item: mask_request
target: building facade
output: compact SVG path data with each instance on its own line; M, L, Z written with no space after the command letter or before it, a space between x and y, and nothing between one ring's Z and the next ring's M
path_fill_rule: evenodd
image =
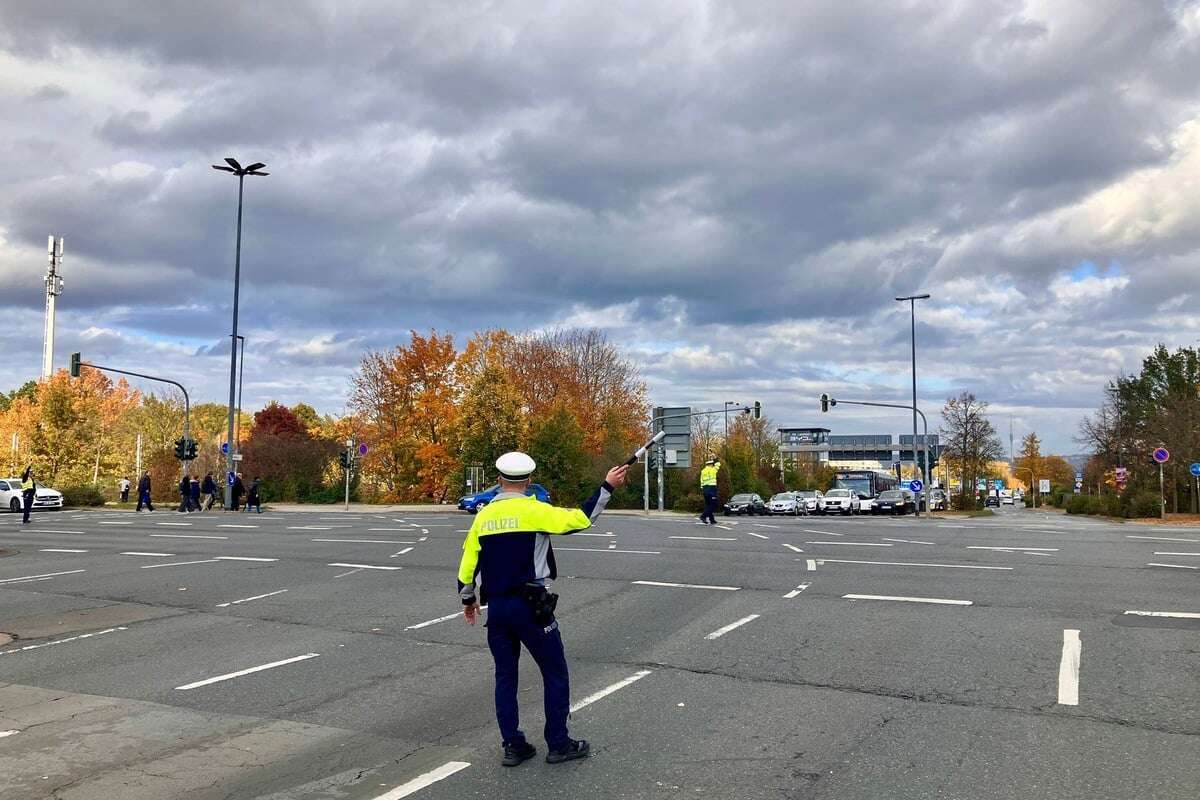
M900 463L902 468L912 468L912 434L901 435L894 440L892 434L858 434L836 435L826 428L814 427L787 427L778 429L780 452L784 460L795 465L822 465L837 469L870 469L891 471L896 463ZM929 439L931 461L935 460L939 451L938 435L930 434ZM925 436L917 436L919 461L923 460L919 450L924 444Z

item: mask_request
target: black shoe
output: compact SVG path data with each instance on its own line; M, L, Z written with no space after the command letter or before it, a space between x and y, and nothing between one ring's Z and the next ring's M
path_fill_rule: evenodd
M545 758L546 763L555 764L577 759L585 758L590 755L590 746L586 740L573 740L569 739L566 747L556 750L550 750Z
M506 767L513 767L517 766L537 754L536 748L526 741L519 744L505 744L502 765Z

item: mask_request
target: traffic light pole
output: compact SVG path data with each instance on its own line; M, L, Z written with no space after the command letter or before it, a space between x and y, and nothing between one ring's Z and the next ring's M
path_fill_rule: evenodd
M927 420L924 414L915 405L911 406L906 405L860 401L851 401L829 398L823 394L823 403L827 401L831 404L843 404L911 410L922 419L924 430L924 435L922 451L924 463L923 475L926 482L930 480L929 467L929 438ZM922 490L917 495L916 516L920 516L920 503L923 496L928 497L923 483ZM916 443L914 435L913 449L914 453L914 466L916 466Z
M727 417L728 411L732 409L728 405L720 410L701 411L661 416L653 416L652 421L652 433L656 433L661 425L663 420L689 418L708 415L723 414ZM658 511L664 511L664 476L665 444L660 443L657 448ZM748 414L753 414L756 419L761 418L761 403L756 401L752 406L735 406L732 410ZM648 483L644 483L644 509L646 514L649 510L649 498ZM644 471L648 480L648 464Z
M190 441L190 400L186 388L181 384L175 381L161 377L87 363L79 362L79 368L85 367L99 371L131 376L165 383L175 386L183 393L185 404L185 414L183 436L185 442Z

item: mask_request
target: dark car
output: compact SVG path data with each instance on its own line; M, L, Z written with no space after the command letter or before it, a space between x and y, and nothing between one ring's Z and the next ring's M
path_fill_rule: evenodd
M493 500L499 492L499 485L497 484L483 491L461 497L458 504L458 508L473 514ZM533 483L527 488L525 495L535 497L541 502L550 503L550 496L547 490L539 484Z
M871 514L892 514L903 515L914 511L914 496L905 490L889 490L881 493L875 500L871 510Z
M999 508L1001 503L1000 497L996 495L988 495L984 502L985 508L990 507L994 507Z
M759 495L752 493L736 494L724 505L724 515L766 515L770 513L764 501Z

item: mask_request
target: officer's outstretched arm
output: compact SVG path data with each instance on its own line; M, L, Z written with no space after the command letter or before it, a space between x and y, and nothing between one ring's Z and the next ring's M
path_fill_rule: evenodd
M624 484L628 466L623 465L610 469L601 485L583 505L581 509L555 509L557 515L556 524L548 533L568 534L584 530L589 527L599 517L606 507L615 489Z

